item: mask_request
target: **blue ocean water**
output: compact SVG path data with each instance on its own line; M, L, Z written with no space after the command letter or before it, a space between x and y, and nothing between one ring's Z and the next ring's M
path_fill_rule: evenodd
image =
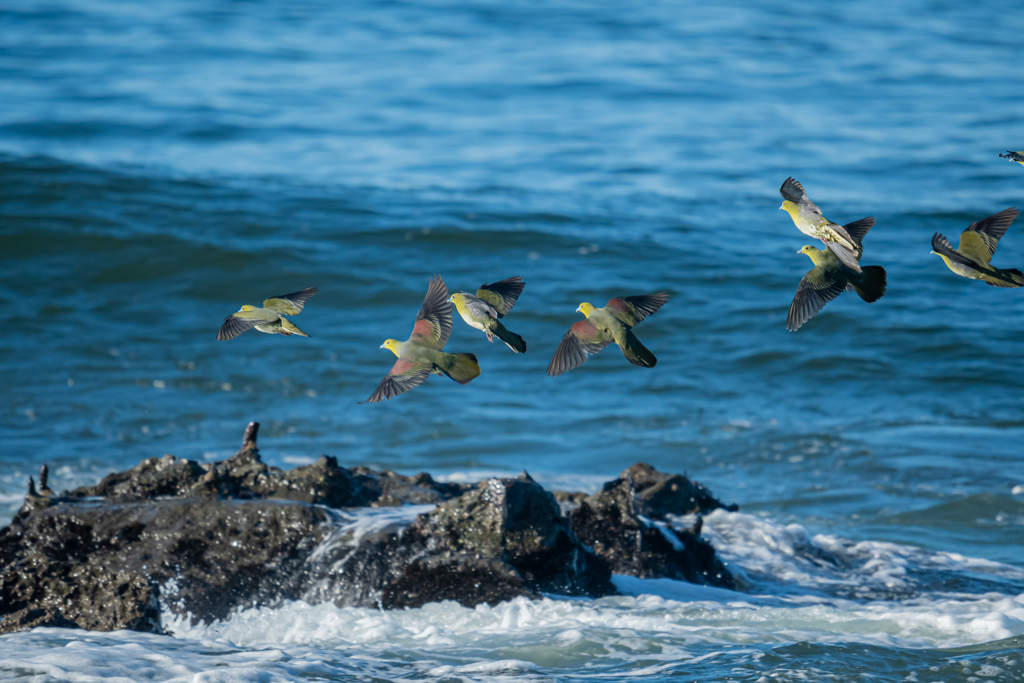
M21 504L27 478L47 462L53 488L73 488L163 452L199 460L219 459L235 451L247 421L260 421L263 458L285 468L334 454L340 462L472 480L525 470L550 487L592 489L638 460L695 477L747 515L708 524L758 593L791 602L750 607L766 626L746 630L729 597L682 594L661 586L634 595L586 607L553 602L400 617L317 613L318 624L350 618L374 623L369 638L299 628L273 677L584 680L595 665L603 676L757 680L877 673L895 681L937 667L919 680L965 680L981 666L1022 677L1021 658L995 661L1024 638L1024 406L1024 300L1021 293L958 278L928 251L934 231L953 238L970 223L1024 201L1024 169L995 155L1024 147L1024 17L1016 4L919 2L807 3L360 2L10 1L0 6L0 372L0 512L5 523ZM506 326L525 337L530 351L518 356L457 321L447 350L477 353L484 373L465 387L438 376L392 402L360 406L395 360L380 343L408 335L432 273L457 291L518 274L528 283ZM778 186L791 174L837 223L874 215L863 262L888 269L888 294L873 305L845 293L795 334L785 331L786 311L810 260L796 252L808 241L779 208ZM630 366L613 347L555 380L543 371L581 302L665 289L674 299L635 330L660 361L652 371ZM203 675L205 646L222 637L242 649L240 672L277 643L280 624L305 619L286 610L167 637L75 635L85 663L112 647L156 651L190 674ZM882 562L894 601L801 607L823 580L875 585L859 574L812 580L773 558L795 533L817 548L862 548L850 567ZM251 332L225 344L214 339L223 318L241 305L310 286L321 288L296 321L311 339L273 337ZM39 676L70 636L44 630L0 641L41 653L36 663L0 663L0 671ZM507 657L460 649L486 623L519 648ZM1011 226L993 264L1024 269L1024 225ZM792 627L804 609L857 615L849 629L827 614ZM653 636L657 619L694 625L685 635ZM381 654L387 665L363 670L346 657ZM576 654L562 661L547 651L554 633ZM888 638L864 624L891 607ZM314 675L294 663L338 654ZM415 638L387 619L416 621ZM973 609L984 628L956 620Z

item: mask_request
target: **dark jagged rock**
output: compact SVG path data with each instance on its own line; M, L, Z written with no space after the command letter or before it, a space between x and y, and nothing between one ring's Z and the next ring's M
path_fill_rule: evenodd
M606 490L617 486L620 480L632 481L643 513L651 518L662 519L668 514L679 515L699 513L703 514L721 508L731 511L739 510L736 504L726 506L717 499L702 485L689 479L683 475L663 473L644 463L637 463L622 472L617 480L604 485Z
M454 566L466 577L467 597L462 604L476 604L469 601L475 577L481 570L480 561L499 560L517 573L525 590L519 594L547 592L569 595L604 595L613 593L608 564L583 547L565 519L554 497L525 473L517 479L493 479L480 483L477 489L438 507L434 512L420 517L407 533L411 540L431 549L434 562L415 561L406 566L405 574L417 587L417 592L393 590L388 595L392 607L416 606L440 598L423 587L450 575ZM505 578L511 573L491 569L502 578L499 583L511 587L513 583ZM435 558L446 559L444 570L439 569Z
M174 499L112 506L63 501L36 512L0 533L0 603L11 610L57 606L62 615L82 628L94 630L125 629L159 631L158 585L174 587L162 597L165 605L181 615L190 613L204 620L221 619L237 606L251 603L272 604L296 595L295 573L319 541L326 514L322 509L296 504L252 500L243 506L217 501Z
M101 497L111 502L131 502L148 500L158 497L179 497L188 496L190 491L204 473L203 468L195 462L166 455L160 458L148 458L132 469L124 472L110 474L94 487L83 487L71 493L73 498Z
M521 595L536 597L542 592L594 596L614 593L608 565L579 542L552 495L525 474L517 479L493 479L421 516L406 530L377 533L363 538L356 548L340 543L319 564L329 570L320 574L308 571L310 590L305 596L323 598L334 594L339 604L381 604L386 608L415 607L432 601L455 600L468 606L486 602L492 604Z
M699 539L700 520L687 532L670 530L654 521L722 506L703 487L678 475L662 474L645 465L635 465L597 494L550 494L525 473L516 479L491 479L476 485L439 483L425 473L411 477L359 467L345 469L331 456L286 472L263 464L256 445L257 423L248 426L241 450L226 461L204 464L169 456L147 459L129 471L108 476L97 485L57 495L46 486L47 472L41 470L39 491L30 478L25 503L10 526L0 529L0 633L46 625L159 632L161 610L204 622L224 618L239 607L276 604L289 599L391 608L415 607L431 601L454 600L468 606L548 593L596 597L614 592L611 571L645 577L668 577L723 586L732 582L710 546ZM405 503L437 506L412 520L405 512L381 510L356 517L338 508L401 506Z
M425 559L409 565L399 577L385 586L381 596L381 605L387 609L420 607L428 602L453 599L466 606L473 606L484 603L494 605L520 596L537 597L524 583L521 576L505 562L494 558L446 558Z
M39 477L39 494L45 496L50 496L55 495L53 491L48 488L48 473L49 473L47 465L43 464L41 467Z
M611 565L613 572L644 578L671 578L695 583L734 588L732 577L715 553L713 547L699 537L702 521L699 516L689 530L681 530L656 520L664 515L704 511L698 502L702 497L695 491L698 487L719 507L723 507L701 487L678 475L661 475L647 465L637 464L625 471L622 477L605 485L602 491L582 499L576 499L568 514L571 525L578 537ZM640 489L631 475L634 471L646 476L641 481L647 485Z
M426 472L410 477L387 471L378 473L361 466L350 470L339 466L335 457L322 456L315 463L285 472L268 466L261 460L256 439L259 423L251 423L246 431L241 449L225 461L204 465L169 455L148 459L128 471L109 475L96 486L79 488L68 495L76 499L100 497L109 502L121 503L142 501L160 497L290 500L336 507L391 506L406 504L435 504L460 495L471 485L437 483Z

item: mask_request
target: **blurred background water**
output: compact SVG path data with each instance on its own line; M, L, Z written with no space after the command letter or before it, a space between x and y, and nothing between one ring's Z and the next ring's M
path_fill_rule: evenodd
M856 541L889 542L1024 567L1024 406L1024 297L955 276L929 250L936 230L954 239L970 223L1024 200L1024 169L995 155L1024 147L1024 15L1010 2L717 3L356 2L9 1L0 5L0 346L0 515L5 523L21 504L27 478L48 462L54 489L77 487L163 452L202 461L232 454L248 421L259 420L265 461L287 468L333 454L340 462L469 479L526 469L545 485L591 490L637 460L690 475L749 514ZM440 377L389 403L360 406L394 362L382 340L406 337L434 272L455 291L518 274L528 283L506 326L525 337L530 351L518 356L457 320L447 350L477 353L484 373L466 387ZM808 241L779 208L778 186L791 174L837 223L875 215L863 262L888 269L889 293L871 306L845 293L795 334L785 331L786 311L810 260L796 252ZM630 366L613 347L555 380L543 373L578 304L663 289L674 299L635 331L660 360L653 371ZM274 337L252 332L225 344L213 338L225 316L245 304L310 286L321 288L296 322L311 339ZM1013 225L994 256L996 266L1024 268L1024 225Z

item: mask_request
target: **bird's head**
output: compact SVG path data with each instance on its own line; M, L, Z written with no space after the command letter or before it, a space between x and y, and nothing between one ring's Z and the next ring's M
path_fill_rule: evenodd
M589 318L590 315L595 308L593 305L587 302L582 302L575 311L583 313L585 317Z
M400 342L394 339L387 339L379 348L385 348L391 351L397 356L400 354L398 349Z
M459 292L454 294L449 297L448 303L454 303L457 307L465 302L464 292Z
M251 305L243 305L239 310L239 312L243 312L252 311L258 310L259 309L255 306Z
M811 245L804 245L797 253L805 254L817 265L825 252Z
M796 216L799 212L799 206L790 200L786 200L780 205L779 210L785 210L792 216Z

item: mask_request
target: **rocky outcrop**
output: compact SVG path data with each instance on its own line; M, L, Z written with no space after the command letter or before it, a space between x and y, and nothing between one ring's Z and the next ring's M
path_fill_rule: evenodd
M606 484L602 491L579 500L567 513L571 527L579 538L610 564L614 573L646 578L668 578L722 587L734 588L732 578L710 544L700 538L702 520L698 515L690 528L680 529L662 521L669 510L681 510L687 503L672 499L671 490L661 486L654 496L644 499L643 494L654 486L639 488L631 477L626 476ZM678 483L677 496L689 502L693 487ZM709 511L695 504L690 514ZM650 504L653 497L659 505Z
M0 530L0 633L46 625L101 630L128 629L159 632L161 610L203 621L222 619L241 606L274 605L288 599L390 608L415 607L431 601L454 600L468 606L542 594L599 596L613 593L612 571L643 577L661 576L726 586L732 581L710 547L699 538L699 522L687 531L672 531L660 521L670 515L697 514L721 505L704 488L683 477L660 473L645 465L635 465L597 494L560 494L561 503L525 473L515 479L491 479L475 485L438 483L425 473L411 477L359 467L348 469L326 455L313 464L286 471L264 465L256 445L257 424L249 426L239 452L223 462L203 464L170 456L147 459L131 470L106 477L99 484L58 495L48 489L44 467L38 492L31 482L25 504L10 526Z
M202 499L172 499L112 505L63 500L36 510L0 533L0 604L11 610L53 607L81 628L93 630L127 629L156 632L160 629L159 598L174 611L213 620L223 618L238 605L273 602L296 591L288 590L297 570L319 541L325 511L308 505L254 500L242 505ZM170 589L170 594L160 596L160 588Z
M318 553L317 562L307 566L304 598L314 603L328 598L345 605L381 605L386 608L416 607L431 601L454 600L468 606L484 603L494 604L518 596L538 597L541 591L569 595L599 596L614 593L608 564L584 546L570 528L553 496L525 474L515 479L492 479L420 516L408 528L364 535L355 546L349 542L336 543Z

